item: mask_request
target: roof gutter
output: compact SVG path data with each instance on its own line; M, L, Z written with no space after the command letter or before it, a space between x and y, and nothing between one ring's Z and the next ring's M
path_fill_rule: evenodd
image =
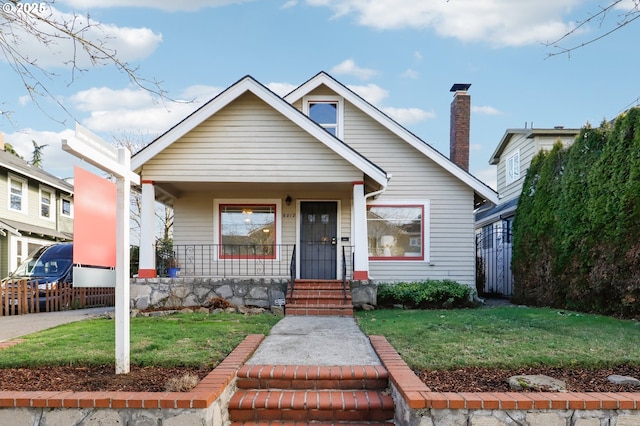
M365 200L376 196L386 191L388 185L388 181L392 178L392 174L387 174L387 182L383 184L381 189L364 195Z

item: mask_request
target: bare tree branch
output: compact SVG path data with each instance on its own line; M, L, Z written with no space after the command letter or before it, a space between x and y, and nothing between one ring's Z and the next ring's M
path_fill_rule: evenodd
M64 120L57 120L47 113L40 105L39 100L44 97L52 100L68 116L73 118L72 113L48 90L46 81L61 77L43 65L25 49L25 43L30 37L41 45L52 48L60 43L72 43L70 56L61 58L60 65L69 67L70 81L66 84L71 85L76 79L78 74L89 70L81 64L86 63L93 67L111 65L124 74L133 85L154 95L162 102L170 99L158 80L143 77L138 68L122 60L115 49L109 47L109 36L95 37L101 29L100 24L91 20L90 15L83 16L75 13L69 15L56 11L53 7L55 0L47 0L37 3L23 3L16 0L5 0L0 6L0 51L7 64L19 77L32 101L50 118L64 124ZM10 111L2 111L2 116L7 116Z
M567 40L578 33L578 32L589 24L596 22L601 29L604 26L605 22L617 7L626 0L615 0L605 7L600 7L600 10L583 21L578 21L576 26L556 40L548 43L543 43L546 46L557 50L548 54L547 58L565 54L570 55L573 51L596 42L623 28L640 17L640 0L631 0L633 6L631 9L619 14L619 18L612 28L597 36L591 38L584 42L578 43L570 47L564 47L559 44Z

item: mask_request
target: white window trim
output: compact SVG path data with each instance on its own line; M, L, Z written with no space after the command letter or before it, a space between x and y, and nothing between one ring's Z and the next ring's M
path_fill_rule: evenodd
M220 205L230 204L241 205L245 204L249 205L254 204L267 204L276 206L275 216L276 226L276 234L274 244L278 245L282 243L282 199L214 199L213 224L213 240L214 244L221 244L219 232L220 228ZM280 251L276 249L276 255L274 261L280 260ZM220 259L218 250L214 250L214 259Z
M19 212L24 214L28 214L28 197L29 199L28 191L29 193L28 181L11 174L8 174L8 186L7 190L8 192L7 199L8 211ZM12 182L18 182L22 184L21 206L20 210L12 208L11 203L11 186Z
M303 113L307 116L309 116L309 103L336 103L337 105L336 117L337 121L336 136L339 139L343 140L344 106L344 101L343 97L330 95L325 96L321 95L311 95L307 96L304 96L302 100Z
M68 197L61 196L60 199L60 216L62 217L69 218L73 218L74 214L74 208L72 199ZM63 213L63 201L68 201L70 204L70 212L68 215Z
M510 156L506 160L505 169L506 175L505 177L506 181L506 185L508 185L519 180L520 178L520 173L521 169L520 164L520 153L518 149ZM517 159L518 165L517 171L514 169L513 171L518 173L510 173L513 166L512 165L515 159Z
M39 189L38 198L38 212L40 219L48 221L55 221L56 217L56 194L54 190L48 187L40 185ZM42 191L49 193L51 197L49 201L50 201L49 206L49 217L42 216Z
M372 205L385 206L389 205L398 206L411 206L422 205L424 214L423 221L423 249L424 259L420 260L400 259L387 260L381 259L373 259L369 258L369 262L379 262L383 263L398 262L408 262L413 264L417 262L430 263L430 238L431 234L430 221L430 200L389 200L379 200L367 201L366 206ZM368 240L368 233L367 235L367 242Z

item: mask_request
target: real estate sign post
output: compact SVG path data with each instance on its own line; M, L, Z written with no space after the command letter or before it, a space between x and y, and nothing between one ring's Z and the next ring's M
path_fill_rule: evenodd
M116 257L115 304L116 327L115 332L116 374L127 374L130 370L130 314L129 310L130 300L129 273L130 259L129 247L130 243L129 229L130 213L129 205L131 184L140 184L140 177L130 170L130 152L125 148L115 148L77 123L75 138L62 141L62 149L83 160L116 177L117 193Z

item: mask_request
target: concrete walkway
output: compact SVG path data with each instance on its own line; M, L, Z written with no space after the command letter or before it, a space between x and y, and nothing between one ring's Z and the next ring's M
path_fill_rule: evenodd
M0 316L0 342L8 340L64 324L97 317L102 315L106 312L113 312L115 307L100 307L96 308L82 309L65 311L9 316Z
M260 345L254 354L246 363L252 365L309 365L328 366L351 365L380 365L380 361L368 339L358 327L353 317L321 316L287 316L282 319L272 328L270 333Z

